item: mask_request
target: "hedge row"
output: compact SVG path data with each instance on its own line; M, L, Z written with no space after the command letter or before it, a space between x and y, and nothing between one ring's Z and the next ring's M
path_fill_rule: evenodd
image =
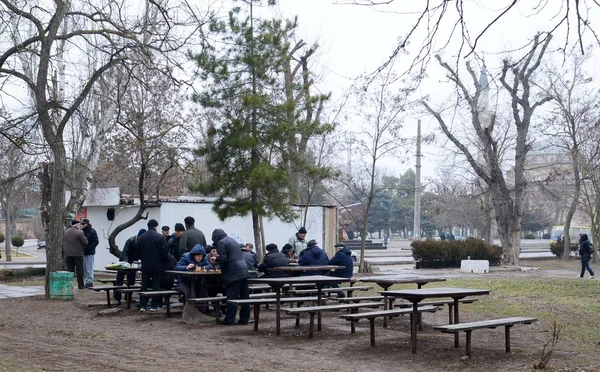
M502 255L502 247L494 245L489 245L480 240L471 238L464 241L437 241L431 240L419 241L415 241L411 244L413 255L417 268L436 268L457 267L461 267L461 260L465 260L469 258L473 260L488 260L491 266L496 266L501 263Z
M550 246L551 252L557 257L562 257L563 253L564 246L564 242L559 242L561 243L556 242L558 243L551 243ZM571 252L578 251L579 248L578 243L572 243L570 246L570 250Z

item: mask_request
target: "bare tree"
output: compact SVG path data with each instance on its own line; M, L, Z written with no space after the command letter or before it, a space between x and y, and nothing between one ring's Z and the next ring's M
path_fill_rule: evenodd
M503 173L499 156L500 145L498 138L493 135L497 116L493 114L489 122L484 122L480 102L485 87L481 85L474 71L467 61L466 67L475 88L475 93L471 92L460 77L457 71L437 56L439 63L448 73L448 77L457 87L470 112L472 129L480 143L485 165L480 164L467 146L452 131L440 112L432 108L427 100L423 99L421 103L430 114L434 116L444 133L455 146L460 149L475 172L489 186L497 224L506 262L517 265L519 257L524 194L527 182L525 175L525 161L531 145L527 142L532 115L538 107L552 99L548 95L531 104L531 76L539 67L551 37L547 37L543 42L536 36L532 48L520 62L514 64L504 59L501 75L499 79L503 87L509 95L513 121L516 130L514 152L514 188L510 187ZM509 72L512 73L512 81L509 81Z
M570 231L571 222L579 204L579 200L583 178L581 170L582 155L580 149L585 141L590 138L582 130L588 128L587 122L597 120L600 101L598 97L598 91L592 87L593 80L584 73L584 65L589 58L588 56L574 56L566 69L547 69L546 77L540 86L553 100L544 130L551 139L552 143L570 155L571 171L567 179L567 184L572 186L573 191L570 205L565 220L563 232L564 251L562 257L566 260L569 256L571 241Z
M42 180L49 182L44 187L44 195L48 195L46 207L42 206L42 212L46 218L48 233L46 283L46 295L49 295L48 274L64 267L62 248L64 227L70 212L65 206L65 182L68 170L66 132L68 126L104 75L118 66L124 66L134 60L142 64L149 64L152 59L146 58L153 54L161 54L163 63L179 66L168 57L189 40L175 33L177 26L190 24L187 19L171 18L177 9L166 0L146 0L143 7L136 6L140 2L109 0L101 2L87 0L23 1L0 0L0 18L4 24L13 24L13 32L3 32L0 41L0 73L2 86L17 84L26 86L28 94L34 102L33 112L25 116L35 117L51 155L52 164L45 165ZM88 47L98 52L93 70L81 72L78 68L78 59ZM170 70L156 68L157 73L169 74Z

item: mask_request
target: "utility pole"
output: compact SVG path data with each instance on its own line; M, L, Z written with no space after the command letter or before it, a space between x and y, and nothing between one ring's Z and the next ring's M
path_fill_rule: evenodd
M416 167L415 187L414 222L414 226L413 230L414 240L418 240L421 238L420 233L421 225L420 221L421 207L420 203L421 191L421 179L420 181L421 168L421 120L418 120L417 137Z

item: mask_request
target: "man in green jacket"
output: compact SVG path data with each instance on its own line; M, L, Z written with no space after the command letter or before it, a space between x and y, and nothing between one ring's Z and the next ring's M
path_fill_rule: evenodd
M179 257L181 257L184 253L189 252L196 244L200 244L204 248L206 249L206 240L204 235L202 231L194 227L195 221L194 217L188 216L184 220L186 230L181 236L179 244Z

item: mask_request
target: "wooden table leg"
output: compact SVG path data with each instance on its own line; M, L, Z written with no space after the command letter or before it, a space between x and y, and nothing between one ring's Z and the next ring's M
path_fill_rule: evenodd
M454 298L454 324L458 324L459 322L459 298ZM455 333L455 343L454 347L457 348L459 347L459 332Z
M510 329L512 326L513 325L509 325L505 326L505 347L506 353L510 353L511 352L510 341Z
M314 335L314 331L313 333L314 327L314 322L315 312L311 312L309 313L310 317L309 332L309 339L312 339Z
M107 290L106 292L107 296L107 305L110 309L111 306L110 291L111 290Z
M375 347L375 326L374 322L375 318L369 318L370 326L370 340L372 348L374 345Z
M317 284L318 302L319 306L321 305L322 293L322 285ZM319 310L318 312L318 316L317 331L321 331L322 327L321 328L322 324L321 312ZM311 326L311 331L312 329L312 324Z
M472 354L471 345L471 335L472 331L470 330L468 330L464 333L466 333L466 353L469 359L471 358L471 352ZM459 332L457 332L454 334L458 336Z
M260 304L254 304L254 322L255 320L254 327L254 331L258 331L259 315L260 308Z
M391 310L392 308L392 301L391 297L385 297L384 300L384 310ZM379 284L383 289L384 291L388 291L388 290L391 285L392 284ZM387 329L387 323L388 317L384 315L383 320L383 327Z
M413 310L411 318L411 338L412 350L411 350L413 354L416 354L417 350L417 328L418 306L418 301L413 301Z
M281 334L280 329L280 314L281 302L280 304L281 296L281 289L280 285L275 287L276 295L276 335L280 335Z

